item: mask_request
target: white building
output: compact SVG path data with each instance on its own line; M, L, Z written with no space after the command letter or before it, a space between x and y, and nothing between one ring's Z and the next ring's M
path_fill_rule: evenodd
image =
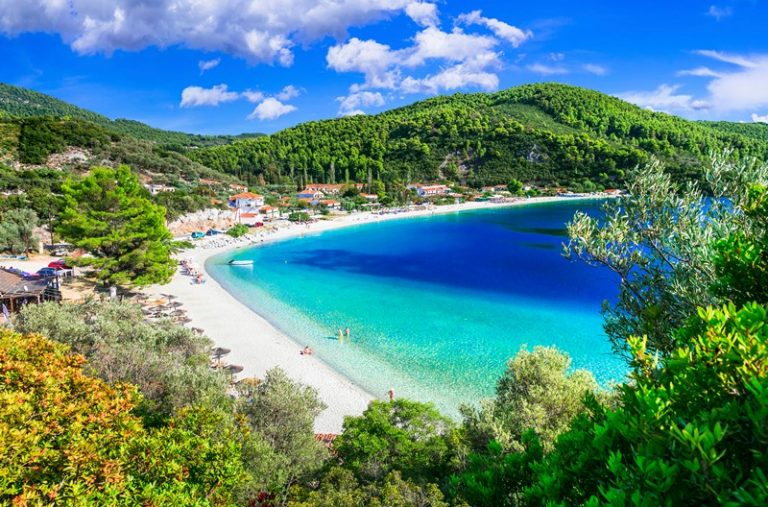
M258 213L259 209L264 205L264 197L261 195L249 192L243 192L229 197L229 206L234 208L242 212L247 212Z
M451 192L450 188L446 185L431 185L416 184L412 185L409 185L408 188L416 191L417 195L421 197L427 197L447 194Z

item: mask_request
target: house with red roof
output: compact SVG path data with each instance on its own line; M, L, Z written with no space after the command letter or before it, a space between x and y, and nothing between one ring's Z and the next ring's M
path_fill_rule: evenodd
M407 187L410 189L415 190L417 194L421 197L428 197L432 196L448 194L451 188L446 185L434 185L414 184Z
M245 212L257 213L259 209L264 205L264 196L250 192L241 192L243 193L236 194L229 197L229 206L234 208L238 211Z

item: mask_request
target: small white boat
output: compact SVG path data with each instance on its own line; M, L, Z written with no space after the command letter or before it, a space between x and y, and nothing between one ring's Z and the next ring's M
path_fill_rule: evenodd
M237 260L233 259L228 262L229 265L236 266L248 266L253 265L253 260Z

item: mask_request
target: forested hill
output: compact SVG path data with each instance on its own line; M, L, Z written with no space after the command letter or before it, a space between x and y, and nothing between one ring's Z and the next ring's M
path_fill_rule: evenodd
M648 111L605 94L572 86L551 83L525 85L494 93L461 94L437 97L373 116L357 116L305 123L272 135L194 151L190 156L209 167L249 179L256 175L268 183L295 182L381 179L385 182L446 179L475 185L504 183L514 178L528 182L588 189L597 185L612 186L623 180L624 172L654 154L667 161L669 167L681 177L697 177L702 157L712 150L733 149L735 157L750 156L768 159L768 129L723 122L694 122L671 115Z
M76 106L39 92L6 84L0 82L0 117L20 118L46 116L50 117L86 120L107 128L111 131L120 134L126 134L140 140L150 141L167 146L185 147L200 146L215 146L229 143L236 139L257 137L263 134L250 134L218 136L190 134L181 132L161 130L137 121L124 119L112 120L102 115Z

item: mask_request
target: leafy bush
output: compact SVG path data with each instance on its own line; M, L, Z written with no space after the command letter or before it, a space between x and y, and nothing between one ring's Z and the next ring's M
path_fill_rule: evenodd
M250 229L245 224L239 223L231 227L227 232L227 234L235 238L238 238L248 233Z
M293 222L306 222L310 221L310 217L309 213L305 212L293 212L289 215L288 219Z

